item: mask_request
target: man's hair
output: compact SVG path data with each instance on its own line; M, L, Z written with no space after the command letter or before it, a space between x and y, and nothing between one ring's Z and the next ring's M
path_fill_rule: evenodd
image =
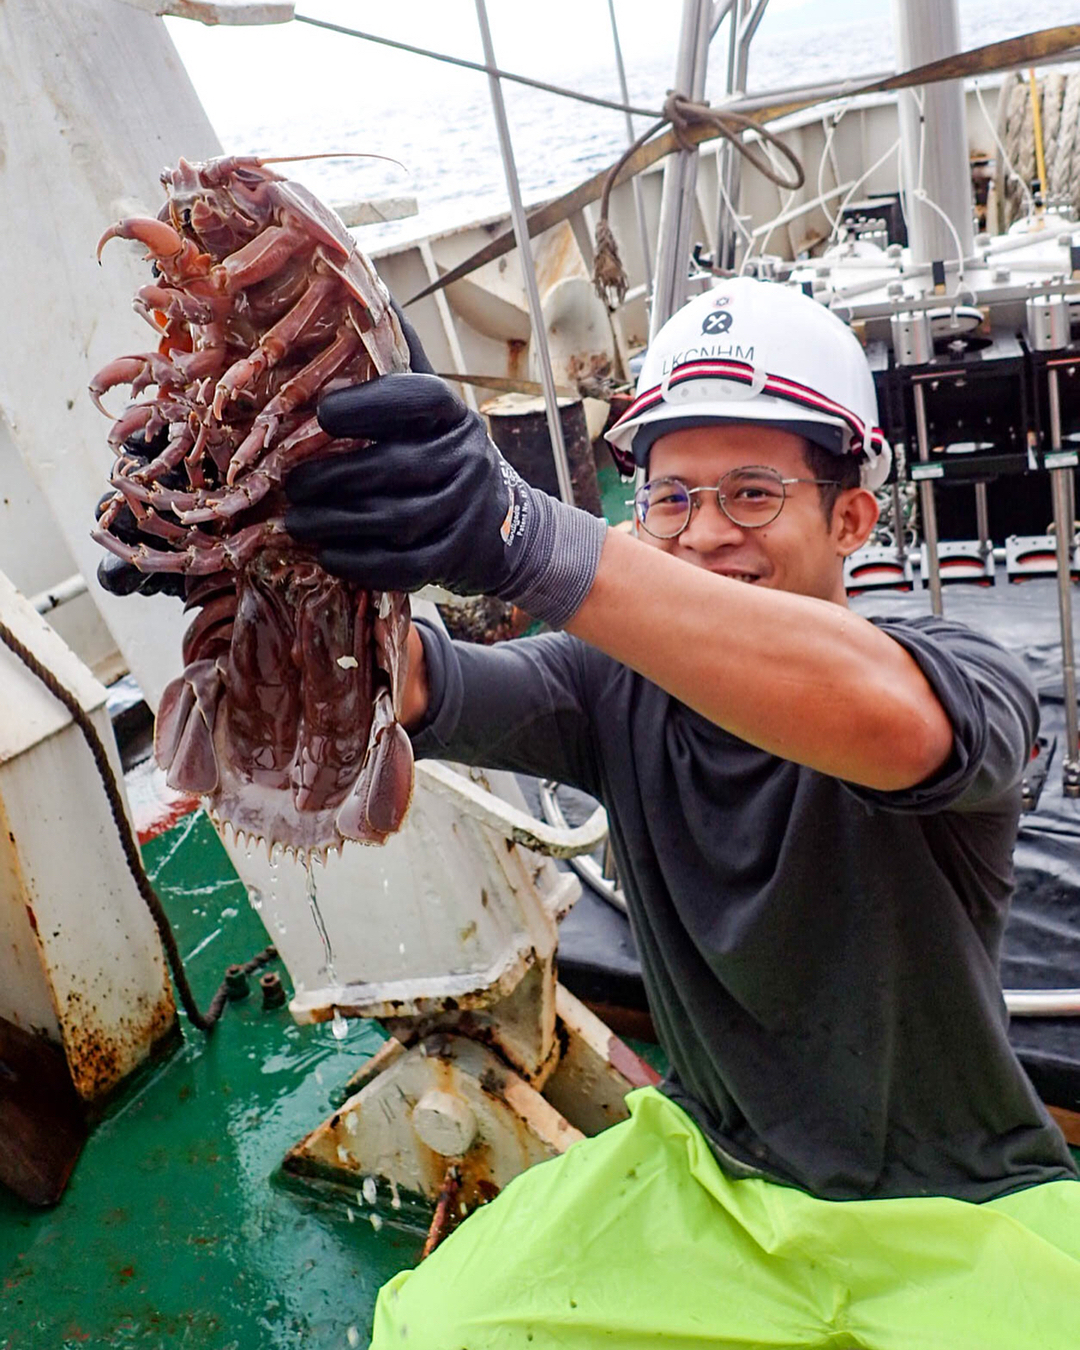
M831 524L834 508L841 491L860 485L860 459L854 454L836 454L811 441L806 439L804 457L814 479L831 481L818 487L819 496L827 523Z

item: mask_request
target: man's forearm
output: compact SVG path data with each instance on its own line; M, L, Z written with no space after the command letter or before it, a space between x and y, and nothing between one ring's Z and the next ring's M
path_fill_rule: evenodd
M410 624L407 641L407 672L402 704L401 721L407 731L415 730L426 716L429 702L429 690L423 644L415 624Z
M687 565L616 531L609 531L594 585L567 630L639 672L718 725L772 753L854 783L885 790L903 789L926 779L946 762L954 742L948 718L914 659L885 633L841 605L744 583Z

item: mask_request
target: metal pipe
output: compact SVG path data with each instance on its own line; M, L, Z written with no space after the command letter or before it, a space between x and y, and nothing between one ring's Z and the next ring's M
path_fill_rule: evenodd
M652 264L641 179L641 175L634 174L632 184L643 262L643 267L647 289L651 292L653 284ZM629 105L629 94L614 5L614 0L608 0L608 4L620 91L623 102ZM632 115L627 111L625 115L628 144L633 143L637 136Z
M615 877L607 875L610 855L610 837L604 843L604 866L599 865L595 859L586 853L566 858L570 867L597 895L625 915L627 911L627 904ZM539 800L542 816L547 824L559 830L566 830L570 828L557 798L558 782L546 780L539 783Z
M768 6L769 0L756 0L753 10L747 15L740 30L739 45L739 87L745 90L748 68L749 48Z
M1063 691L1066 720L1066 747L1063 760L1063 785L1065 796L1080 797L1080 721L1078 717L1074 638L1072 622L1071 568L1074 525L1069 512L1069 480L1073 472L1073 466L1053 467L1050 472L1055 530L1058 594L1062 645ZM1056 456L1062 454L1060 395L1057 370L1051 366L1047 372L1048 382L1051 449Z
M715 36L722 22L732 9L737 0L717 0L710 20L709 33L709 39L710 43Z
M1009 1013L1014 1016L1080 1016L1080 988L1063 988L1042 990L1019 990L1007 989L1003 991L1005 1004Z
M922 530L927 551L928 575L926 579L930 590L932 612L939 617L943 614L943 606L936 512L932 481L928 479L921 479L919 483L920 507ZM912 388L915 412L918 455L921 463L929 463L929 438L926 414L924 390L920 382L914 382Z
M665 321L681 307L686 295L690 253L690 227L694 202L698 155L696 148L678 152L668 157L664 169L659 232L659 241L649 336L650 342ZM711 0L684 0L675 88L678 93L695 100L703 98L705 81L708 26L712 13Z
M903 508L899 480L894 480L891 486L891 499L894 535L898 558L902 564L906 558L905 526L903 516Z
M767 8L769 0L744 0L741 6L742 16L737 26L733 25L734 53L729 48L728 81L728 93L745 93L747 81L750 46ZM727 146L725 189L733 211L738 209L741 186L743 162L742 156L736 153L733 146Z
M980 545L980 553L985 561L989 555L992 547L990 537L988 501L988 488L985 482L975 483L977 531Z
M75 574L55 586L45 590L30 598L29 602L38 614L44 614L87 592L87 582L81 574Z
M718 190L717 252L716 263L719 268L729 270L734 267L739 230L735 218L738 205L731 191L731 184L735 154L733 146L725 139L718 152L717 162ZM735 105L740 102L735 97L735 76L737 56L739 17L739 5L728 6L730 19L725 85L725 104Z
M959 79L898 92L898 111L902 142L902 178L911 257L919 262L969 257L974 247L973 207L963 84ZM893 0L895 47L898 72L958 53L961 49L957 0ZM959 251L948 225L926 202L931 201L944 213L959 238Z
M533 339L537 347L548 423L561 500L572 505L574 498L547 338L546 327L540 300L526 217L522 201L500 80L497 74L489 73L488 80L511 207L512 219L532 323ZM474 0L483 44L485 63L490 67L496 66L485 0Z

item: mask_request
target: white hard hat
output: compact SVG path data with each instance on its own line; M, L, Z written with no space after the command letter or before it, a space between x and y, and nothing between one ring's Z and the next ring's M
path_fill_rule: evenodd
M606 434L619 469L626 474L645 464L653 441L673 430L725 421L771 423L778 429L793 431L837 454L860 455L862 485L875 490L885 482L891 465L891 451L877 424L877 406L872 376L858 339L842 320L794 286L746 278L723 280L715 289L691 300L662 327L646 351L634 402Z

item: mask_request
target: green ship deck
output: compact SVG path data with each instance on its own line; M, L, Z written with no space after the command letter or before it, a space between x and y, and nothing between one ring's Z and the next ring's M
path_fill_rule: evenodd
M288 1189L276 1174L283 1153L327 1115L347 1078L383 1041L376 1024L351 1021L346 1041L335 1041L329 1025L297 1027L285 1007L264 1012L255 976L249 998L230 1005L210 1038L184 1023L184 1044L133 1083L90 1137L60 1205L50 1211L35 1211L0 1191L0 1347L4 1350L93 1350L99 1347L137 1347L141 1350L264 1350L301 1344L314 1350L366 1345L375 1295L382 1281L418 1258L424 1232L387 1223L378 1230L361 1195L351 1204ZM200 1006L208 1004L227 964L245 960L266 945L267 935L208 820L200 810L143 848L148 871L169 912Z

